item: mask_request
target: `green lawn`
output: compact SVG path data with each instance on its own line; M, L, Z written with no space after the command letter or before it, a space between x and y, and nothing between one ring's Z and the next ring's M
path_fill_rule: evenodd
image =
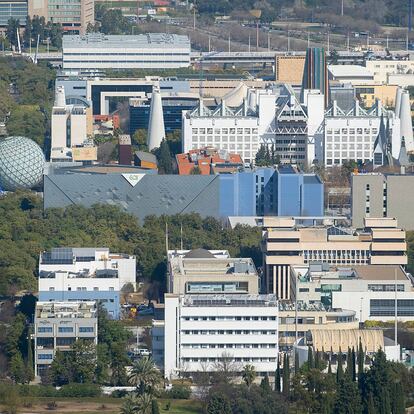
M201 404L199 401L191 400L166 400L160 399L158 400L160 411L160 413L177 414L199 414L203 413ZM167 401L170 401L171 405L169 411L165 410Z

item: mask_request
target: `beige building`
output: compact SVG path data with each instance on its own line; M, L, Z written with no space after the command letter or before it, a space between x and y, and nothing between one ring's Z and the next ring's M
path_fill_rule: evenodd
M170 251L168 265L168 292L178 295L191 294L259 294L259 281L257 271L251 258L231 258L227 251L210 251L203 249L196 249L189 251Z
M290 266L316 263L327 263L333 265L380 265L391 264L403 266L407 264L406 245L406 232L397 227L396 219L380 218L364 218L364 228L359 230L322 225L309 226L297 225L294 218L280 218L268 223L264 222L263 240L262 245L264 268L264 288L266 292L275 293L279 299L290 299Z
M356 96L360 99L364 107L369 108L375 105L377 99L379 99L385 107L395 107L395 102L396 92L398 87L397 85L381 84L361 84L359 85L354 85L355 89Z
M327 310L322 303L307 303L297 302L297 310L294 302L285 302L283 301L279 303L279 348L291 348L297 339L304 337L307 331L311 329L328 330L339 329L337 330L358 329L358 321L355 316L357 314L353 311L340 309L332 310Z
M65 32L85 34L89 23L94 24L94 0L28 0L28 10L29 16L43 16L47 22L58 23L62 25Z
M375 82L386 84L390 83L390 75L409 75L414 73L414 61L410 60L391 61L389 60L374 60L370 61L366 61L366 68L373 74Z
M294 85L301 85L305 66L305 56L285 55L287 56L276 56L275 70L276 74L276 81L279 82L286 83Z

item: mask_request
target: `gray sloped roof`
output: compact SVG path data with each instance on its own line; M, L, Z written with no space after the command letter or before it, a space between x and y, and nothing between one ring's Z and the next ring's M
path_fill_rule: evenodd
M195 212L204 217L208 216L219 217L219 176L190 176L168 175L144 175L135 185L131 185L122 174L91 174L71 173L67 174L48 175L44 176L44 207L63 207L73 204L77 204L89 207L97 203L118 206L125 211L135 215L141 222L149 215L169 215Z

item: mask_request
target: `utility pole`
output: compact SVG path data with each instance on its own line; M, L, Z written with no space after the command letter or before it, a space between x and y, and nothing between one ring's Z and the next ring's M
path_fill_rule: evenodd
M248 42L248 51L250 54L251 50L251 37L249 33Z
M389 37L387 34L386 41L386 49L389 49Z
M409 5L408 10L409 8L408 17L408 29L410 33L412 30L412 22L413 4L413 0L409 0Z
M308 30L307 37L307 48L310 48L310 33Z
M344 14L344 0L341 0L341 16L345 15Z
M367 33L367 49L369 49L369 30Z
M270 53L270 34L268 31L268 50Z
M194 5L193 7L193 29L195 32L196 24L196 11Z
M347 50L349 53L350 49L350 38L349 33L348 31L347 38Z
M290 52L290 33L288 29L288 52Z
M395 281L395 324L394 328L395 332L394 331L395 339L395 346L399 345L398 344L397 336L398 334L398 326L397 322L398 314L398 309L397 290L397 268L394 269Z
M328 30L327 35L327 52L330 53L330 34Z
M211 37L209 34L208 43L208 50L210 54L211 51Z
M409 47L409 39L408 32L407 30L406 39L406 50L408 53Z
M231 53L231 36L229 32L228 43L228 52Z
M259 44L259 20L257 20L256 23L256 52L258 52Z

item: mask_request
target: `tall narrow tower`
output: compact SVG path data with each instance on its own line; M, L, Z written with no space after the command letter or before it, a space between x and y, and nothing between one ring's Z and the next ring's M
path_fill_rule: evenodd
M401 95L400 118L400 130L401 138L404 138L406 149L408 153L414 151L414 145L412 124L411 115L411 106L410 102L409 91L403 90Z
M159 148L162 141L165 137L165 130L162 105L161 94L159 88L154 86L153 89L151 101L149 122L147 140L148 149L151 151L155 148Z

